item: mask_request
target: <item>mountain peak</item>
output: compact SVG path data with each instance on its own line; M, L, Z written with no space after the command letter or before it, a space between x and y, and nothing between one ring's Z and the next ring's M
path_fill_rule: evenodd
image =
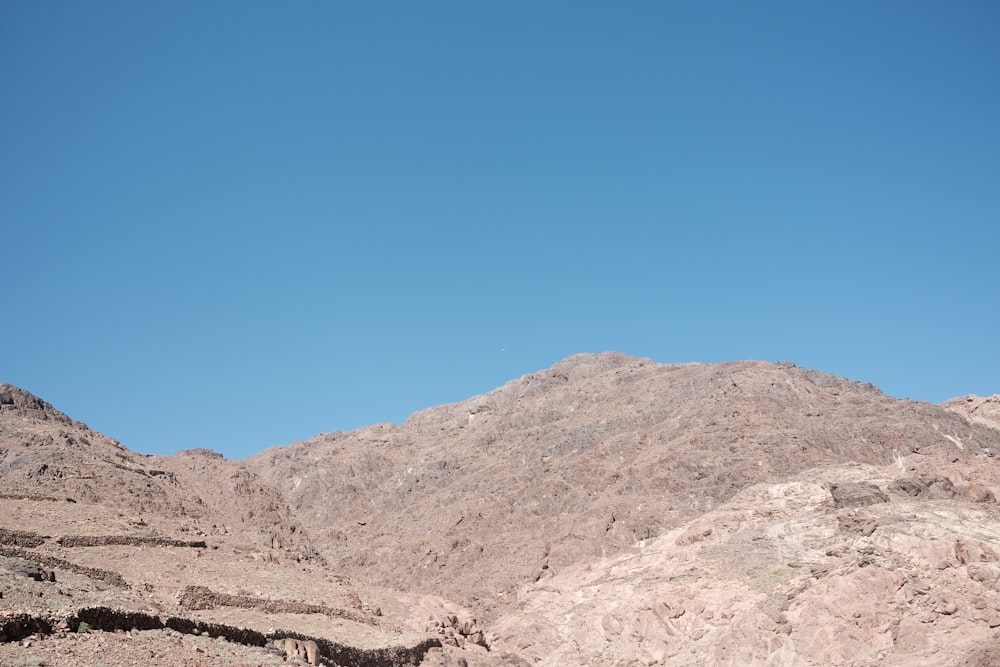
M66 423L73 422L68 416L57 410L49 403L27 391L9 383L0 383L0 417L11 415L46 420L54 420Z

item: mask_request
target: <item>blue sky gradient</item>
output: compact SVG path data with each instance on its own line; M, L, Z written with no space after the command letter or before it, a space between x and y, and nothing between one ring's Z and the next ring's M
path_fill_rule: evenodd
M998 250L1000 243L1000 5L993 2L298 2L4 2L0 7L0 248L4 278L0 379L22 386L139 452L157 453L207 446L237 458L325 431L404 419L415 410L470 397L577 352L615 350L668 362L781 359L875 384L891 395L938 402L964 393L1000 394Z

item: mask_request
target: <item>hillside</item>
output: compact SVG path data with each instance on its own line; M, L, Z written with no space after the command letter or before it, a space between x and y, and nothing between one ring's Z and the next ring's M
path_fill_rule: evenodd
M455 404L420 411L400 426L384 424L349 433L332 433L250 458L248 466L287 495L293 511L329 561L362 581L413 590L436 590L487 615L504 606L517 588L575 563L618 552L700 516L754 483L778 482L806 470L848 463L886 465L911 456L951 455L974 461L999 435L932 404L888 398L874 387L793 366L759 362L665 365L617 354L574 356L547 370L520 378L492 392Z
M422 410L400 425L385 424L322 435L234 462L208 450L187 450L166 458L140 455L62 414L41 399L7 384L0 391L0 664L89 664L133 665L136 650L148 664L280 664L286 657L274 644L284 636L313 641L324 664L361 665L951 665L998 665L1000 614L1000 469L1000 432L969 411L888 397L875 387L788 364L753 362L666 365L614 353L578 355L464 402ZM84 620L95 632L73 632Z
M995 395L988 397L982 397L971 394L966 396L954 398L944 402L942 406L961 414L971 421L983 424L1000 430L1000 395Z
M287 656L272 644L286 638L314 641L329 664L401 665L418 660L441 643L423 633L424 616L416 631L406 626L415 611L444 618L453 608L437 598L409 599L368 587L362 593L314 554L304 530L291 518L283 497L239 463L207 450L183 451L171 457L141 456L54 409L49 403L11 385L0 385L0 590L0 665L135 665L282 664Z

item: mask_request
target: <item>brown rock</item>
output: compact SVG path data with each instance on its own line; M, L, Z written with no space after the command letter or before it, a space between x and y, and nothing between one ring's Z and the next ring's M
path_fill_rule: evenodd
M0 408L0 516L4 516L0 567L18 560L58 569L63 588L20 578L0 603L0 664L19 664L16 643L26 639L69 665L92 664L94 655L73 654L65 647L100 643L102 662L121 667L149 655L158 664L200 664L222 651L218 664L263 664L275 656L253 654L267 636L315 637L319 650L360 663L376 657L361 647L378 646L380 664L423 664L434 667L472 662L478 666L599 664L956 664L1000 622L995 535L1000 534L1000 510L989 496L1000 480L999 433L934 405L890 398L869 386L780 363L663 365L613 354L577 356L471 400L416 413L403 425L386 424L321 436L236 462L210 452L187 451L168 458L138 455L24 395ZM88 619L75 613L114 603L89 640L55 632L38 642L12 611L28 606L30 623ZM182 642L175 631L115 633L168 620L187 634ZM203 620L212 617L247 622L225 627ZM429 615L420 597L434 597L441 603ZM449 644L431 659L420 660L437 643Z
M967 499L977 503L990 502L995 502L994 494L987 488L981 485L973 484L959 488L959 495Z
M952 482L948 477L937 475L928 475L920 478L900 478L893 481L888 487L890 491L895 491L912 496L919 496L926 499L948 499L955 496L956 492Z
M830 485L830 491L836 508L853 507L859 507L888 502L888 496L877 486L870 483L863 482L861 483L847 483Z

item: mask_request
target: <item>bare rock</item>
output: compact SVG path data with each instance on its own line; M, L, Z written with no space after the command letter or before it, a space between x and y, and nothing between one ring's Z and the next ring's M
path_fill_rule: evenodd
M427 650L441 648L427 665L560 665L827 664L953 665L1000 628L1000 508L992 498L1000 484L1000 432L936 405L887 397L871 386L782 363L664 364L618 355L580 355L466 401L422 410L403 423L326 434L236 462L205 450L164 457L141 456L21 395L0 403L0 558L57 569L68 585L50 586L7 575L0 612L30 607L33 619L76 619L97 601L121 608L112 625L89 621L93 636L58 629L32 641L32 651L60 641L93 650L119 641L152 648L105 664L202 664L214 652L242 640L240 652L260 649L267 638L284 637L287 662L310 661L309 636L329 660L358 665L379 653L381 664L419 664ZM13 651L29 628L0 614L0 664L18 664ZM247 621L231 630L197 620L211 615ZM248 652L219 664L262 664ZM143 630L170 621L158 639ZM107 561L120 573L87 567ZM93 664L70 656L58 664ZM420 596L437 597L437 603L415 604ZM194 547L207 532L212 545ZM149 618L134 613L151 605Z
M920 481L914 478L898 478L889 484L888 489L891 492L895 492L914 497L918 496L927 489Z
M470 646L478 646L489 649L485 634L482 629L477 626L476 619L466 614L450 613L440 618L432 620L425 626L425 631L438 635L442 644L463 648Z
M315 641L290 638L283 638L274 640L275 646L285 652L288 657L296 657L304 660L311 665L318 665L319 656L318 647Z
M830 490L836 508L859 507L888 502L888 497L879 487L871 483L862 482L858 483L847 483L831 485Z
M1000 394L987 397L981 397L974 394L955 398L944 402L941 406L964 416L971 421L983 424L995 429L1000 429Z
M962 497L973 502L981 503L990 502L995 502L995 497L992 491L984 486L977 484L972 484L958 488L958 494Z
M53 583L57 580L54 570L47 570L37 565L20 563L15 563L10 566L11 571L39 582L48 582Z
M901 493L914 497L920 497L926 499L949 499L955 497L956 491L952 481L947 477L939 475L928 475L918 478L907 477L894 480L888 487L889 491ZM981 487L976 487L982 491L988 491ZM978 493L973 490L972 494Z
M998 554L995 548L980 541L962 538L956 541L955 546L955 556L961 564L995 562L999 560Z

